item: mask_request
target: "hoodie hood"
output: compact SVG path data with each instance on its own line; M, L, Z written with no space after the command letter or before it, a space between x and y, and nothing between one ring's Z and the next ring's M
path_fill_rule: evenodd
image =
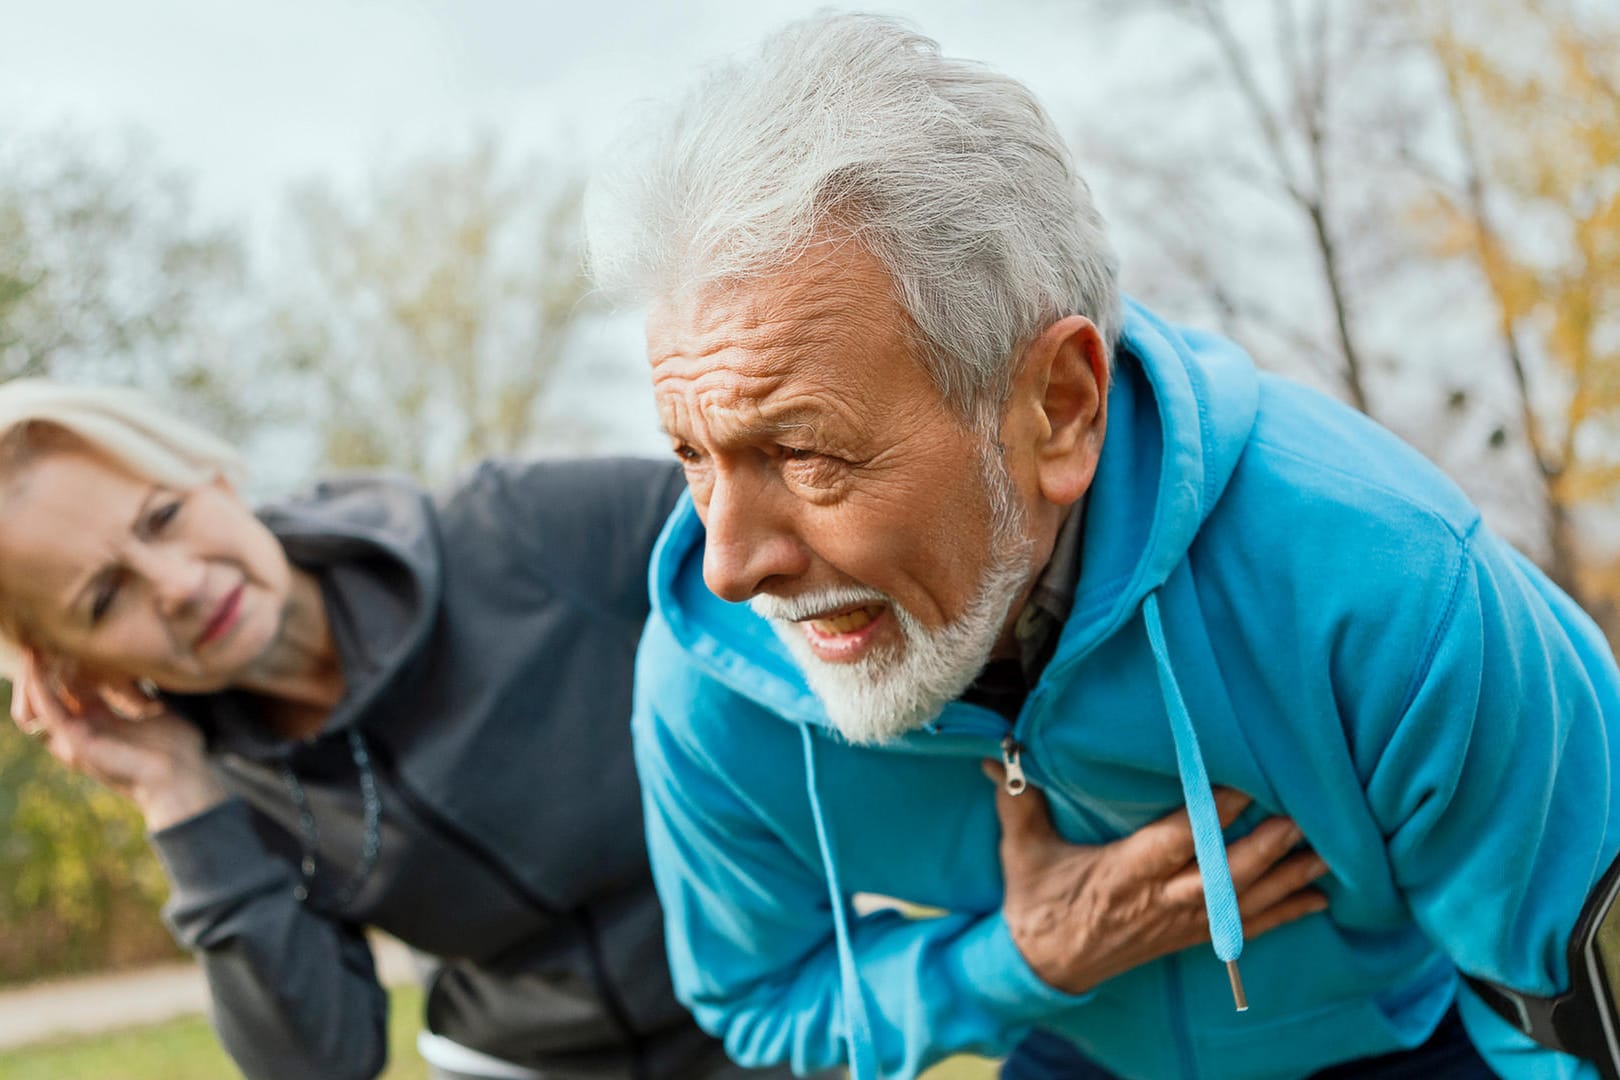
M429 496L404 478L355 475L324 482L308 495L262 507L257 515L281 542L291 563L318 578L333 640L342 665L346 687L324 730L334 732L348 729L385 691L394 687L429 634L441 595L440 553ZM284 756L291 746L267 732L258 720L249 694L229 692L220 694L172 696L182 712L203 727L215 749L261 760Z
M1131 300L1126 302L1126 324L1116 352L1104 449L1087 500L1081 575L1072 614L1059 649L1059 660L1075 660L1118 631L1183 560L1196 535L1226 487L1252 431L1258 407L1258 381L1251 361L1235 346L1221 338L1172 326Z
M1144 601L1178 566L1229 480L1254 425L1259 387L1251 361L1229 341L1168 325L1135 302L1127 301L1125 326L1116 352L1105 443L1086 506L1081 577L1053 664L1056 668L1074 663L1129 622ZM707 589L702 576L704 530L688 495L682 497L655 550L650 574L653 605L687 654L713 677L789 721L827 726L825 713L774 630L745 604L722 601Z

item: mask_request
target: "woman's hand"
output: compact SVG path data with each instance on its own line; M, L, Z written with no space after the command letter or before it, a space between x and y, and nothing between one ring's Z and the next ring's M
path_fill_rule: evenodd
M45 739L50 753L68 768L89 776L131 799L142 812L149 830L154 832L223 802L227 795L205 760L201 733L187 722L160 709L149 709L143 719L129 719L114 710L114 703L129 716L130 690L121 687L77 686L52 689L37 654L29 650L13 682L11 717L23 732Z

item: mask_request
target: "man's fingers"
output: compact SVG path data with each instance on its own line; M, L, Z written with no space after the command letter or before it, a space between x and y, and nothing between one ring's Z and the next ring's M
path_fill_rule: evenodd
M1238 890L1239 911L1246 919L1269 909L1290 896L1304 889L1327 872L1327 865L1315 853L1308 851L1297 851L1278 863L1253 884Z
M1303 917L1326 909L1329 905L1326 896L1318 890L1307 888L1295 892L1265 910L1250 916L1244 915L1244 931L1246 940L1252 940L1278 927Z
M1267 819L1249 834L1227 845L1228 866L1242 911L1261 910L1325 873L1326 865L1310 851L1293 851L1302 834L1291 820L1279 816ZM1169 904L1189 904L1202 899L1202 880L1196 864L1192 863L1182 867L1165 881L1160 894Z
M1027 786L1016 796L1009 794L1006 788L1005 771L1001 763L987 760L982 763L983 772L996 784L995 804L1003 836L1003 845L1016 848L1035 843L1047 844L1058 838L1044 794L1032 786Z
M1263 821L1249 834L1229 844L1227 850L1228 860L1235 887L1239 892L1260 879L1291 852L1302 838L1301 832L1291 820L1281 817L1271 817Z
M1230 826L1252 802L1251 798L1239 790L1228 787L1216 786L1211 789L1220 822L1223 828Z
M1128 848L1127 855L1146 875L1163 876L1182 870L1194 858L1194 843L1187 810L1183 807L1145 826L1118 842ZM1234 789L1218 787L1212 789L1217 811L1223 826L1230 824L1253 802L1250 797Z
M1310 885L1327 872L1327 865L1312 851L1299 851L1290 855L1255 882L1238 890L1239 911L1244 923L1246 937L1254 937L1266 930L1326 907L1326 896ZM1202 911L1205 903L1201 875L1195 864L1179 872L1165 882L1160 892L1161 901L1168 907L1180 907Z

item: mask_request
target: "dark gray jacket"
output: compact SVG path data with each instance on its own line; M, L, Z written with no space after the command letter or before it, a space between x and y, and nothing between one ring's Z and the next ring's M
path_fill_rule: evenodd
M442 498L397 479L355 478L324 484L308 497L261 512L293 561L319 577L348 690L321 735L293 745L269 737L256 719L253 699L233 693L173 699L177 708L204 728L213 760L235 798L151 837L174 886L166 914L179 940L200 954L212 992L216 1028L235 1061L254 1080L372 1078L386 1062L386 1004L361 927L377 926L439 959L426 991L428 1027L464 1045L565 1078L708 1077L727 1070L723 1054L674 1000L665 964L661 915L649 876L629 741L632 659L647 611L646 567L654 540L682 485L674 466L623 461L486 464ZM363 832L360 772L347 736L352 726L364 739L382 808L380 852L374 869L341 910L336 899L360 863ZM302 787L318 837L315 881L306 902L296 898L303 833L284 765Z

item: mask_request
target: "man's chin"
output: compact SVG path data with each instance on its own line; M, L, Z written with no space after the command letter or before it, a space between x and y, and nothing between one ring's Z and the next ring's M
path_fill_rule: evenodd
M818 688L817 692L832 727L850 744L865 746L881 746L891 744L909 733L919 730L940 711L944 703L927 707L895 708L890 704L850 698L840 694L823 692Z
M849 743L868 746L886 745L922 728L939 715L947 703L957 697L971 678L951 679L945 684L918 678L903 662L886 671L874 671L878 664L828 664L800 658L807 682L822 703L829 722Z
M796 624L772 620L781 638L786 642L809 686L822 704L830 725L848 741L858 745L883 745L922 727L945 703L923 703L897 685L903 680L891 669L904 666L903 659L892 655L869 656L853 662L828 662L817 656Z

